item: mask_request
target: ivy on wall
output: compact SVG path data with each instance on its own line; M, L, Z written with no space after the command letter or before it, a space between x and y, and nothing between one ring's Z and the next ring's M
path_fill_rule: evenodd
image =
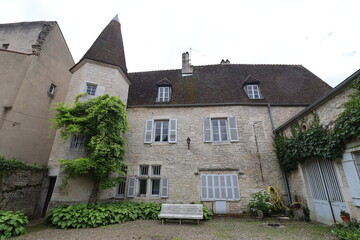
M314 113L298 122L293 125L291 129L291 136L287 137L282 135L276 135L274 141L274 146L280 165L285 172L289 172L297 169L298 163L313 159L325 159L332 160L341 157L346 143L353 139L360 138L360 77L353 81L350 87L356 89L355 93L351 95L351 99L344 104L344 110L336 120L333 128L320 125L320 123L318 115ZM307 129L303 129L303 123L307 123Z
M37 172L44 172L48 170L45 166L33 165L28 165L14 158L6 159L5 157L1 156L0 157L0 177L4 175L6 173L11 173L20 170L30 171Z
M125 105L118 97L110 96L106 94L84 102L77 101L82 95L77 96L74 104L70 106L60 103L55 109L57 112L54 122L56 128L61 129L61 135L65 140L72 134L76 134L81 135L84 139L85 153L84 157L72 160L60 160L61 164L66 175L64 179L66 184L68 177L90 176L94 182L94 186L88 202L91 203L96 202L99 190L116 186L122 179L117 176L125 174L121 171L125 165L124 161L126 141L123 135L127 129L128 123L126 109Z

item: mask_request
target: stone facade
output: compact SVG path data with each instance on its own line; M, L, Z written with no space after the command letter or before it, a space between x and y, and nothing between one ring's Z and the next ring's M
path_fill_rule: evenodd
M33 217L35 212L36 207L41 194L43 181L47 174L47 171L37 172L21 170L5 174L0 179L0 210L7 211L20 211L24 212L27 216Z
M309 119L310 122L313 118L312 113L315 113L319 116L320 124L330 128L334 126L335 121L344 109L344 103L348 101L354 92L354 89L348 88L341 88L335 95L322 103L317 105L309 112L302 114L299 119ZM305 164L299 164L298 169L292 172L288 175L290 192L294 201L295 196L302 205L308 206L310 210L311 220L319 221L319 216L317 216L315 207L308 179L307 178ZM360 217L360 208L354 205L342 163L342 159L338 159L334 161L334 165L340 189L346 208L341 210L347 210L351 213L351 217L359 219ZM355 140L347 145L345 152L358 151L360 142ZM287 136L291 135L290 131L292 126L295 124L296 120L280 131ZM331 220L329 221L325 221L323 222L331 224Z

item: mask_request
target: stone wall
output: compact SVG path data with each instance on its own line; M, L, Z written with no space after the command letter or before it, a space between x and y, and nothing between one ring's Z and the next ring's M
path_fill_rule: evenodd
M344 109L344 103L348 101L351 95L354 91L353 89L342 89L339 93L327 101L320 105L313 111L319 116L320 124L332 128L334 125L335 121ZM311 196L311 193L307 183L305 170L303 164L299 164L298 169L288 174L289 184L291 194L294 202L294 197L298 196L300 202L310 208L311 219L316 220L316 216L314 207ZM353 204L349 188L342 165L341 159L337 159L334 163L341 190L347 209L351 212L351 216L360 219L360 209ZM282 131L286 136L291 136L291 128L292 124ZM347 146L347 150L354 146L360 146L359 142L355 141ZM311 120L312 118L311 113L310 113L303 116L303 117Z
M47 174L45 171L41 172L37 172L21 170L17 170L19 171L4 174L0 179L0 210L7 211L20 211L24 212L27 216L33 217L36 208L39 200L42 188L43 181Z

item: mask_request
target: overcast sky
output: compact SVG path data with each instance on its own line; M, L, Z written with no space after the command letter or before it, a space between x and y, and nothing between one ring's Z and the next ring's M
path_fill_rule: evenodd
M80 59L113 17L118 13L121 24L128 72L170 69L181 69L181 53L191 49L192 65L220 64L221 59L229 59L232 63L255 64L301 64L332 86L336 85L360 68L360 22L359 13L360 1L356 0L225 0L118 0L10 0L0 0L0 23L47 20L48 21L57 21L63 33L75 61Z

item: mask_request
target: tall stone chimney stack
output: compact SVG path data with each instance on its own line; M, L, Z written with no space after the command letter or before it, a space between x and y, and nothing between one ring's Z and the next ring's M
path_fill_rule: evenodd
M190 65L190 61L189 54L190 53L186 52L182 54L182 74L192 74L193 72L193 67L194 66Z

